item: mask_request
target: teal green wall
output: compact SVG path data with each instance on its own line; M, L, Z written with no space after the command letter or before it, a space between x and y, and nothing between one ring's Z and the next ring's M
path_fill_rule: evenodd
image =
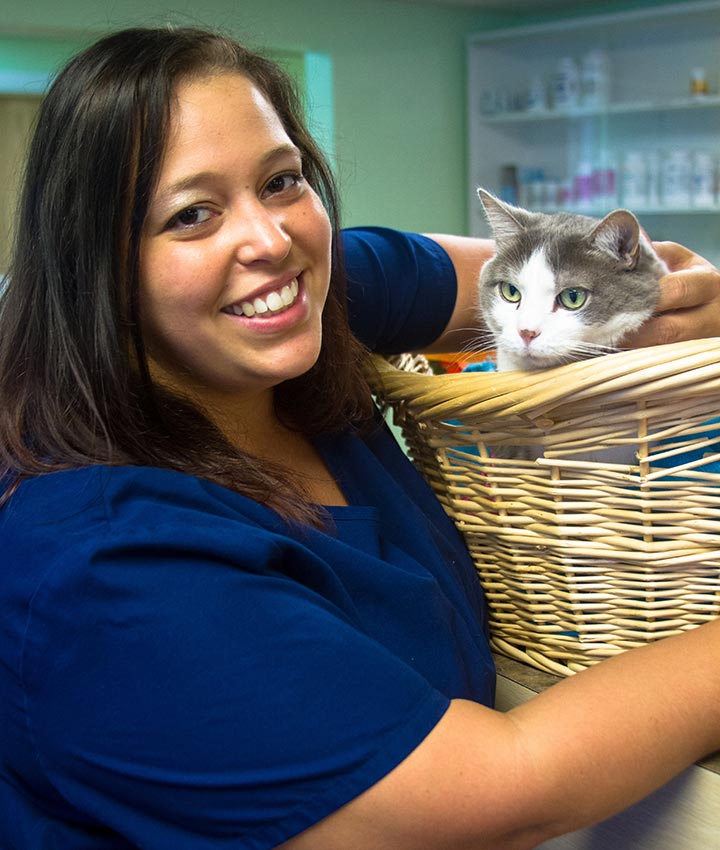
M378 224L423 231L465 232L466 162L465 40L467 33L528 20L519 16L480 14L466 7L421 5L373 0L189 0L65 0L34 0L27 2L0 0L0 89L3 71L15 70L23 80L39 65L53 71L59 60L103 31L129 25L161 25L167 22L220 26L255 47L269 50L306 51L307 70L320 81L315 109L324 117L319 124L323 143L333 157L343 197L345 224ZM577 3L582 13L657 3ZM50 39L39 55L23 51L23 38L41 36ZM329 122L334 130L334 148L326 127Z
M0 27L0 92L13 91L19 93L38 93L44 90L49 76L60 63L74 54L82 43L76 39L66 38L41 39L37 37L3 35Z
M502 20L460 9L371 0L206 0L202 3L188 0L62 0L35 0L28 2L0 0L0 36L61 34L65 41L87 41L101 31L132 24L156 25L168 22L215 25L230 31L253 46L268 49L304 50L330 60L334 85L334 157L343 200L345 224L373 223L418 230L465 232L465 35L486 23Z

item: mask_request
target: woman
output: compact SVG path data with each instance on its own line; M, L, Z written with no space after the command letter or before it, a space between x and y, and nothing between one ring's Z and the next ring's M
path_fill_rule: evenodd
M600 665L505 716L491 710L494 676L485 631L485 605L463 544L435 499L375 417L362 370L364 350L348 332L330 174L302 124L288 83L274 66L220 36L191 30L132 30L109 36L71 62L45 100L30 155L11 282L0 313L0 381L5 505L0 514L2 621L0 628L0 844L20 848L338 848L525 847L617 812L720 744L720 687L703 676L720 649L719 623ZM371 230L346 233L354 327L381 349L421 347L468 325L469 281L490 249L486 243L439 237L441 241ZM682 249L672 249L698 268L685 274L703 315L717 292L717 274Z

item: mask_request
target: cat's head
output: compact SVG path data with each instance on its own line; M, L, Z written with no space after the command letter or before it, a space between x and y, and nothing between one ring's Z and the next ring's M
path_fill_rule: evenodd
M480 188L478 192L496 241L496 255L484 266L480 278L480 305L484 322L493 336L500 370L544 368L616 350L625 335L636 329L652 315L659 293L658 278L668 271L643 235L636 217L628 210L616 210L601 220L573 213L548 214L532 212L506 203Z

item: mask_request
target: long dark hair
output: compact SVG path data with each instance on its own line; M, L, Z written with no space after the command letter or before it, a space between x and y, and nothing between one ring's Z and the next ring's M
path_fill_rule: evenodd
M317 513L283 471L235 450L198 408L152 383L140 328L138 267L141 232L162 159L174 93L180 81L230 71L245 75L266 95L301 154L305 176L325 203L334 231L332 280L323 318L323 346L312 370L275 388L276 413L288 425L310 436L368 420L373 403L361 370L365 352L349 332L338 233L338 197L329 165L303 123L301 103L293 84L277 65L225 36L205 30L136 28L110 34L74 58L60 73L43 102L28 157L13 257L6 291L0 301L0 475L5 474L5 499L23 477L98 463L160 466L204 477L256 499L295 521L317 522Z

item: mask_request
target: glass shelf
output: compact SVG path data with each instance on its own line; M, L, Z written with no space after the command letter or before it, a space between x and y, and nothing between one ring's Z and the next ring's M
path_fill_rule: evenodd
M632 210L638 217L651 216L704 215L715 215L720 214L720 205L712 206L654 207L643 207L633 206ZM599 217L603 216L610 212L611 208L594 209L571 207L549 209L544 209L533 207L533 211L552 213L564 212ZM622 208L622 203L618 202L612 209Z
M716 109L720 108L720 95L706 95L701 98L678 98L661 101L644 101L611 103L601 108L590 108L580 107L570 110L548 110L526 111L520 110L491 114L480 113L479 120L484 123L495 124L543 121L541 122L569 120L586 117L603 117L617 115L628 115L640 113Z

